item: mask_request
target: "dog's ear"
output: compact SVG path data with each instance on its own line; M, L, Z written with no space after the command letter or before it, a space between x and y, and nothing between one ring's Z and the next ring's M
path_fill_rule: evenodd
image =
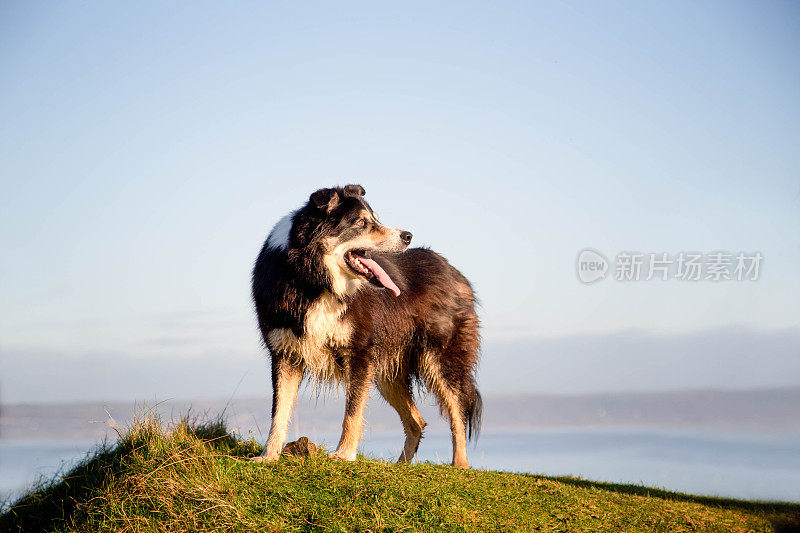
M344 186L344 192L346 196L354 196L363 197L365 194L365 189L360 185L354 184Z
M321 210L325 210L329 214L339 203L339 195L335 189L327 188L317 190L311 195L309 200L312 205Z

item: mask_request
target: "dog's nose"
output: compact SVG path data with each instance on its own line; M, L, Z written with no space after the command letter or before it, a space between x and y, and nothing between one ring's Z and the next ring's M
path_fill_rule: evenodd
M406 244L410 244L410 243L412 239L412 233L411 233L407 231L402 231L400 234L400 239Z

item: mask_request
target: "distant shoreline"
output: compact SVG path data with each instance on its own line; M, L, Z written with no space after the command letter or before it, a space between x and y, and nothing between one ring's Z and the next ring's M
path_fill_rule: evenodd
M748 433L800 431L800 387L732 391L714 390L689 390L672 392L589 394L563 396L539 394L517 395L485 395L485 431L533 428L606 427L649 427L669 429L715 430ZM199 415L224 413L232 427L244 432L253 431L264 433L269 423L269 397L233 399L180 399L161 401L18 404L3 405L0 411L0 440L101 438L113 431L105 422L110 421L106 409L121 428L130 423L134 409L149 406L164 419L168 420L190 411ZM318 396L306 389L298 403L294 419L306 432L311 427L323 431L339 428L342 409L342 395ZM377 431L399 429L398 417L374 394L368 405L367 416L371 429ZM422 412L429 424L429 431L443 429L445 425L429 398L422 398Z

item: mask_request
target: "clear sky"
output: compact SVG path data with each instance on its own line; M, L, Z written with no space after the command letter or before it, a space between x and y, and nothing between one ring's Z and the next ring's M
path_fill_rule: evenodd
M218 357L232 361L253 360L261 354L249 297L250 267L271 225L320 186L358 182L384 222L413 231L415 241L442 252L473 281L482 303L486 339L542 339L635 332L665 336L694 335L705 330L797 331L800 317L800 4L725 1L652 3L541 2L367 3L238 3L3 2L0 6L0 365L0 387L16 380L9 369L34 357L44 378L50 362L96 357L112 365L116 356L150 362L167 358ZM576 279L575 256L589 246L612 258L619 252L759 252L764 256L760 279L753 282L603 281L586 286ZM484 353L484 367L497 374L491 354Z

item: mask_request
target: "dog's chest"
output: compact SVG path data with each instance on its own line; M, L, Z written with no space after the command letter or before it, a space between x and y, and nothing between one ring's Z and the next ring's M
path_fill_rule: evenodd
M351 325L342 318L346 310L346 305L342 303L327 291L311 305L305 315L303 335L298 338L290 328L273 328L268 334L271 348L280 352L303 364L307 370L318 380L341 379L341 370L336 363L334 354L338 353L345 358L348 354L346 348L349 344L352 331Z

